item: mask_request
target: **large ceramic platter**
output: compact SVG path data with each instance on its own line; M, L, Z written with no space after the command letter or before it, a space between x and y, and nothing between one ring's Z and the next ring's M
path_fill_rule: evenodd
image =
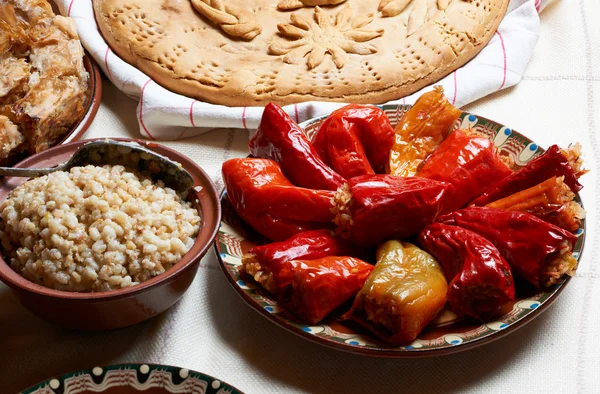
M243 222L234 210L225 192L222 197L222 222L217 239L216 248L224 273L233 287L249 305L280 326L303 337L327 346L355 353L392 357L419 357L446 354L469 349L492 341L512 332L537 316L553 302L568 283L569 278L543 292L526 283L518 283L515 301L505 305L499 318L486 324L467 318L460 318L448 310L442 311L435 321L426 328L413 343L400 347L391 347L376 339L366 331L339 321L335 315L314 326L296 323L276 301L261 287L238 272L241 262L241 256L256 244L266 243L265 239ZM477 132L487 135L499 149L501 154L512 156L517 166L523 166L543 152L542 148L518 132L495 122L469 113L463 113L454 125L455 129L472 127ZM381 106L395 128L402 115L411 107L404 105L385 105ZM300 124L310 139L325 118L321 117ZM580 259L585 237L585 221L577 234L578 240L574 248L574 258ZM576 201L582 204L578 195Z
M98 366L90 369L85 369L49 379L23 391L19 394L89 394L93 393L110 394L135 394L139 393L152 394L173 394L180 393L209 394L242 394L241 391L214 377L201 373L182 368L161 365L147 364L122 364L103 367Z

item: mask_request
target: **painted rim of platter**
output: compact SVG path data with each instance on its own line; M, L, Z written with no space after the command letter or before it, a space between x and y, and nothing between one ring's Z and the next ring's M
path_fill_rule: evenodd
M165 393L180 394L192 392L199 394L244 394L240 390L224 382L209 375L183 368L154 364L119 364L110 366L99 366L70 373L57 377L53 377L23 391L19 394L60 394L79 393L86 389L95 392L102 393L111 388L122 387L130 387L140 391L144 391L153 388L165 388Z
M352 353L388 357L428 357L464 351L499 339L521 327L539 315L554 301L570 280L567 276L561 283L525 299L515 302L510 312L492 322L478 325L474 329L463 332L449 332L435 339L423 340L418 338L410 344L399 347L390 347L372 338L368 332L342 333L329 326L333 319L328 318L325 323L312 326L296 323L285 315L283 310L260 285L247 282L238 272L243 252L241 244L246 238L234 224L227 222L235 212L224 210L218 236L215 243L215 251L227 279L244 301L267 318L291 332L323 345ZM468 113L463 112L455 125L455 129L460 128L471 128L490 137L501 152L506 152L514 157L517 165L522 166L545 151L523 135L494 121ZM384 111L394 127L400 117L412 106L408 105L383 105L378 107ZM325 115L299 124L311 139L320 124L329 115ZM573 252L575 258L579 261L583 250L585 238L585 219L576 234L578 239ZM227 194L225 190L221 197L223 209L230 204L225 201ZM578 194L575 201L582 204Z

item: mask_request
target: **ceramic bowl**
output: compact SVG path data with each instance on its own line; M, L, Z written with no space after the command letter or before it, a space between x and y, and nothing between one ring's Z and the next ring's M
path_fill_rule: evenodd
M36 284L22 277L11 268L0 255L0 280L10 287L19 301L34 314L44 319L66 327L81 329L110 329L128 326L148 319L166 310L178 300L188 288L195 276L200 261L214 241L220 221L220 204L216 188L206 173L190 159L171 149L155 143L123 139L114 139L121 141L134 141L156 152L180 163L192 176L197 187L191 190L187 200L192 201L198 200L197 207L202 213L203 225L192 248L179 262L164 273L133 287L101 293L79 293L54 290ZM50 167L65 161L81 146L90 140L84 140L55 147L35 155L18 164L17 167ZM5 178L0 180L0 201L4 200L15 187L24 182L24 178Z
M122 364L104 367L96 367L66 374L58 377L54 377L22 391L20 394L66 394L70 393L89 394L93 393L104 394L134 394L138 393L155 394L201 393L206 394L244 394L240 390L211 376L183 368L169 366L149 364Z
M542 292L527 283L516 283L517 292L515 300L503 306L501 314L496 320L483 324L471 319L458 317L449 310L445 310L410 344L400 347L390 347L358 327L341 323L335 314L314 326L299 324L275 301L271 295L250 279L241 276L238 270L242 255L256 244L262 244L267 241L247 225L237 214L224 193L222 197L223 220L217 237L216 247L223 271L233 287L250 306L278 325L300 336L326 346L359 354L389 357L422 357L448 354L473 348L500 338L512 332L537 316L553 302L568 283L570 278ZM473 127L477 132L487 135L503 154L510 155L518 166L523 166L543 152L539 146L523 135L496 122L464 112L454 125L454 129ZM380 105L395 128L402 115L411 107L404 105ZM325 117L306 121L301 125L310 139L315 134ZM577 234L578 240L574 248L574 258L580 259L585 237L585 220ZM582 203L577 195L577 202Z

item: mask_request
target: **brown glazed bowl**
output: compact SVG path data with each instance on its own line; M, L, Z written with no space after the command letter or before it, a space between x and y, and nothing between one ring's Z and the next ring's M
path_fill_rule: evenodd
M124 327L146 320L161 313L177 302L191 284L198 269L200 260L204 256L215 239L221 218L220 202L215 186L206 173L190 159L171 149L152 142L126 139L114 139L120 141L134 141L181 164L192 176L197 187L191 190L187 200L196 202L196 207L201 210L203 220L202 227L192 248L178 263L162 274L138 285L129 288L100 293L81 293L53 290L31 282L14 271L0 255L0 280L10 287L17 298L26 308L39 317L65 327L92 330L103 330ZM19 163L16 167L51 167L67 160L82 145L93 140L83 140L55 147L35 155ZM0 180L0 201L3 201L14 188L24 182L24 178L7 177Z

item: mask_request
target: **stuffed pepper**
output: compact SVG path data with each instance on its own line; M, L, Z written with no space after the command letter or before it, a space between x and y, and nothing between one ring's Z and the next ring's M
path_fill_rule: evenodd
M420 234L420 245L437 259L443 267L449 284L448 295L448 302L452 310L459 315L466 315L482 321L487 321L493 317L507 301L513 300L515 291L513 278L509 265L491 242L477 234L459 227L438 223L434 223L423 230Z
M540 217L544 220L557 226L572 232L576 232L582 225L582 222L586 215L586 212L580 204L575 201L569 201L556 211Z
M350 179L347 184L336 193L334 201L336 214L334 222L338 226L337 230L350 238L355 243L362 246L375 246L387 239L408 237L416 234L424 227L433 222L440 212L445 194L450 186L446 183L419 177L398 177L390 175L377 174L361 176Z
M414 176L420 169L423 163L438 147L450 132L455 122L461 115L461 111L455 107L445 98L443 88L437 85L433 91L428 92L419 97L412 108L403 115L395 129L395 141L389 155L389 174L401 176Z
M546 221L573 232L579 228L585 216L585 212L579 204L574 201L575 195L564 182L564 176L558 177L554 176L537 185L492 202L486 205L488 207L530 213Z
M352 104L334 111L322 124L313 140L313 145L321 158L338 173L346 178L351 178L356 176L384 172L388 157L388 153L393 143L394 131L385 113L378 107Z
M453 187L446 195L444 205L444 212L450 212L462 207L512 173L512 172L502 160L498 154L493 142L489 139L466 131L457 130L452 133L426 161L418 176L450 183Z
M458 226L472 231L482 236L492 242L514 270L536 287L548 287L558 282L564 274L573 275L577 266L577 261L572 254L573 247L577 240L576 236L566 230L544 221L530 214L485 207L471 207L443 216L438 219L441 223Z
M288 116L282 108L270 102L264 109L262 118L256 133L250 141L249 146L251 155L258 158L270 159L280 163L283 173L296 186L314 189L331 190L335 191L344 184L344 178L328 167L318 155L299 126Z
M279 165L271 160L251 158L239 158L226 161L221 168L229 199L237 213L250 225L257 231L269 239L276 241L284 240L295 234L305 231L329 227L334 216L331 211L332 206L333 191L307 189L294 186L283 174Z
M276 298L279 304L303 323L310 324L315 324L321 321L329 314L356 295L372 272L373 266L359 259L351 257L330 256L314 260L295 260L284 263L278 273L273 276L273 285L277 290Z
M313 260L331 256L355 256L360 253L352 243L339 237L335 237L331 230L324 229L299 233L284 241L252 247L242 258L242 269L272 294L275 295L279 292L275 285L274 277L278 275L284 263L294 260Z
M437 315L445 305L448 286L442 268L432 256L410 243L392 240L384 243L377 249L377 262L373 271L356 297L350 310L341 319L355 321L371 331L381 339L396 345L406 344L414 340L419 334Z
M541 155L528 163L525 167L505 178L472 202L471 205L482 206L524 190L535 186L547 180L552 177L564 177L563 181L570 189L574 194L582 189L582 185L579 183L578 178L587 172L583 167L583 162L581 158L581 147L578 143L565 150L561 150L557 145L553 145Z

